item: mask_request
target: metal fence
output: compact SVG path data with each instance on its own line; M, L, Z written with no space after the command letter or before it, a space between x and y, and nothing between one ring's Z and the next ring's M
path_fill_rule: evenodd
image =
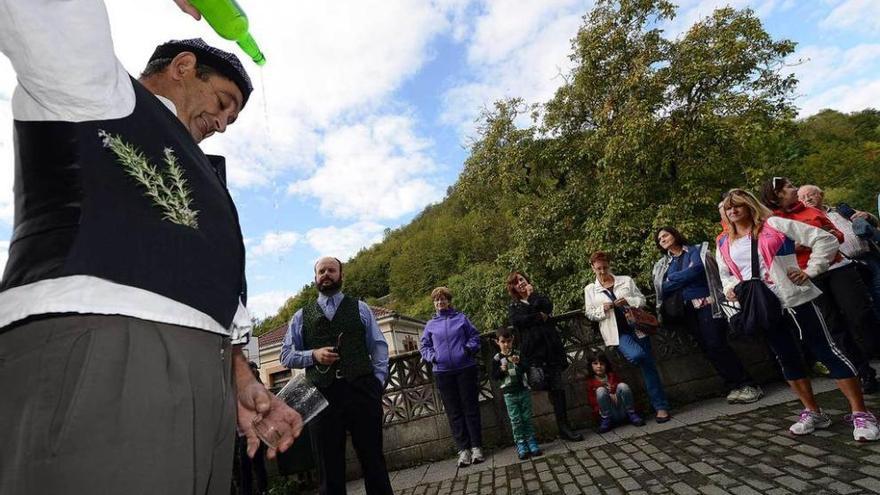
M384 413L384 425L391 425L443 413L443 405L434 383L434 378L429 365L423 361L417 350L392 357L389 363L389 380L383 397ZM586 319L580 310L551 317L550 321L554 324L562 339L570 366L565 372L567 382L576 382L584 379L587 372L587 358L590 354L604 352L619 370L630 365L616 352L607 352L596 324ZM691 337L673 328L665 329L652 337L653 351L658 362L682 355L687 355L697 350L696 344ZM487 366L497 350L487 334L482 340L481 353L476 357L480 367L480 401L492 400L497 392L489 378Z

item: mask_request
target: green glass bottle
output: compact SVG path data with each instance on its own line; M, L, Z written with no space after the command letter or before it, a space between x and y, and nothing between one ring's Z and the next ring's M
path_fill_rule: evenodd
M235 0L190 0L191 5L198 9L210 26L222 37L228 40L235 41L245 53L249 55L256 64L261 66L266 63L266 59L248 30L249 26L247 16Z

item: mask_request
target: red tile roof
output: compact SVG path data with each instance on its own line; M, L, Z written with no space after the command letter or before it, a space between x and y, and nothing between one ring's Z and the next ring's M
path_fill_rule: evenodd
M379 319L384 317L397 315L396 311L386 308L382 307L370 306L370 308L375 318Z
M275 345L280 344L283 340L288 328L288 323L284 323L278 327L258 337L259 347L261 349ZM385 317L397 315L397 312L387 308L381 307L369 306L374 316L377 320Z
M259 345L260 349L281 343L286 333L288 326L287 322L274 329L258 337Z

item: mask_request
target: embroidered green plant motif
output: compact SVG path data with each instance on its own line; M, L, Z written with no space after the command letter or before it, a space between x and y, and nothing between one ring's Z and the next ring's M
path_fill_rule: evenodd
M110 134L101 129L98 133L104 146L112 150L128 175L133 178L146 189L145 195L158 207L162 210L164 219L174 223L198 230L198 211L191 208L192 202L191 192L172 148L165 148L163 161L167 167L162 170L150 163L146 156L132 145L124 142L120 136Z

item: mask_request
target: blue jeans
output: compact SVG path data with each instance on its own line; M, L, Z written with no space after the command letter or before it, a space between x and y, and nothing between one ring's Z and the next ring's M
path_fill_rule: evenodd
M633 396L629 386L625 383L619 383L616 389L617 402L613 402L607 389L603 387L596 390L596 397L598 404L601 417L610 417L614 423L623 423L627 420L626 412L634 410Z
M619 350L625 359L641 369L650 402L655 411L668 410L669 406L651 350L650 337L637 338L633 333L624 333L619 336Z

